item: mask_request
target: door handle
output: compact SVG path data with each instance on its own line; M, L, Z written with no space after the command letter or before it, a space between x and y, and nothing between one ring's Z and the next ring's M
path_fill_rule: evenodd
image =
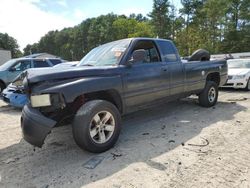
M162 68L162 71L167 72L167 68Z

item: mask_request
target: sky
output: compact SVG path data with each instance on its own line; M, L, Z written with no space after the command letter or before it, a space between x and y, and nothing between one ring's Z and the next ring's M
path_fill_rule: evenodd
M132 13L136 14L140 13L145 16L152 11L153 0L0 0L0 33L7 33L16 39L19 45L21 50L28 44L32 44L39 41L41 37L45 35L48 31L55 30L60 30L66 27L71 27L81 23L84 19L95 17L113 12L116 14L124 14L128 16ZM178 7L180 7L180 0L169 0Z

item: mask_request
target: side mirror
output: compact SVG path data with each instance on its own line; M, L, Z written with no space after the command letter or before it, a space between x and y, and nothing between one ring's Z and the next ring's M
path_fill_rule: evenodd
M11 72L15 72L16 70L16 68L14 67L12 67L8 70Z
M146 58L146 51L143 49L137 49L139 50L135 50L133 53L131 58L128 62L129 65L132 65L134 63L141 62L145 60Z

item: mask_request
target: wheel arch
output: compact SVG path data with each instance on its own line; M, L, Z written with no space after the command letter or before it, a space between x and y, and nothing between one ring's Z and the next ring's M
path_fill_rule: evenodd
M211 81L215 82L219 87L220 83L220 76L219 72L212 72L214 73L209 73L206 78L206 81Z
M78 96L75 100L76 103L80 101L78 100L81 99L82 103L83 104L89 101L96 100L104 100L109 102L116 106L120 113L122 114L124 110L123 108L123 104L122 99L120 94L117 90L113 89L109 89L109 90L96 91L96 92L85 93L81 95Z

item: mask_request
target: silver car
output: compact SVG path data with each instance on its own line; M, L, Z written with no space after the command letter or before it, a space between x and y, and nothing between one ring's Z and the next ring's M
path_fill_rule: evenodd
M226 83L223 87L228 87L237 89L241 88L243 89L250 90L250 59L233 59L227 61L228 65L228 79Z
M17 59L13 59L8 61L4 64L0 66L0 93L2 92L5 87L9 84L21 73L25 70L30 68L34 68L51 67L58 64L63 62L61 59L57 58L47 58L43 59L31 58L19 58Z

